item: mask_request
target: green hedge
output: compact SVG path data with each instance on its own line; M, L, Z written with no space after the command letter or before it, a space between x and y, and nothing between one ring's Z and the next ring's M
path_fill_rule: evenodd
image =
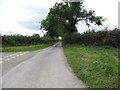
M53 40L49 37L41 37L38 35L29 36L15 35L5 35L0 37L2 37L2 44L3 48L5 46L23 46L36 44L40 44L41 43L42 44L43 43L47 44L52 42Z
M115 29L111 31L105 30L107 31L99 31L95 32L94 30L85 32L81 34L77 34L65 35L63 38L63 43L66 44L76 44L91 45L103 46L106 45L115 47L119 47L120 45L120 40L119 42L120 36L120 30L116 29Z

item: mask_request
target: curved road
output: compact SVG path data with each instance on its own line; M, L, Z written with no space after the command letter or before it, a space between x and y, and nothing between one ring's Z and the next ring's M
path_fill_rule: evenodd
M2 68L3 76L1 76L2 82L2 88L86 88L86 86L79 80L74 75L71 70L67 63L64 55L63 48L62 49L61 44L60 42L52 46L41 50L28 52L20 52L16 54L17 53L6 54L8 53L3 53L3 57Z

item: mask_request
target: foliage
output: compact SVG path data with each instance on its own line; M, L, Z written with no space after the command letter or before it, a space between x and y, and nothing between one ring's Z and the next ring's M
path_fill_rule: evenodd
M95 46L87 46L77 45L73 44L75 45L68 45L64 46L65 56L66 54L67 60L69 64L72 68L77 77L83 81L89 88L118 88L118 62L118 50L117 48L102 46L101 47Z
M93 23L97 25L102 25L102 22L106 19L104 19L100 16L96 16L95 11L92 10L88 11L84 8L83 1L84 0L79 1L81 2L72 2L60 3L56 3L54 7L53 5L53 8L50 8L50 12L49 12L47 17L41 22L41 28L44 28L47 32L48 30L48 36L52 37L54 40L54 37L63 36L66 34L72 34L77 32L77 30L76 25L77 25L79 21L84 21L89 28L91 22L92 23Z
M38 44L42 44L45 43L43 44L47 43L45 44L50 43L54 41L49 37L40 37L39 34L33 34L33 36L24 36L17 34L19 35L7 35L1 36L2 38L2 45L3 47L8 46L22 46L29 45Z
M100 46L109 45L115 47L119 47L120 45L120 40L119 42L120 34L120 30L119 29L115 29L113 30L107 31L109 30L99 31L95 32L94 30L90 31L87 31L82 34L78 34L66 35L63 39L63 43L66 44L73 44L88 45L95 45Z

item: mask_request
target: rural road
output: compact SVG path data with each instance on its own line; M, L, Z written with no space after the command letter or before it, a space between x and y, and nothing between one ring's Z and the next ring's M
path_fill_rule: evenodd
M72 72L66 61L64 54L63 47L62 49L61 44L60 42L52 46L41 50L24 52L10 53L2 53L2 61L0 61L0 65L2 65L2 75L0 78L1 81L2 79L2 84L0 81L0 83L2 86L2 88L86 88L86 86L79 80L76 77Z

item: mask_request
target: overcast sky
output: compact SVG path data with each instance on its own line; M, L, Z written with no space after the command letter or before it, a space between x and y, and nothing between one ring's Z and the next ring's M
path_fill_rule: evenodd
M49 7L50 9L56 2L60 2L63 0L0 0L0 33L3 34L11 34L9 33L16 34L29 35L33 35L35 33L39 33L39 35L41 31L40 30L39 22L44 19L47 15L49 11ZM87 10L93 9L94 11L95 9L96 14L108 19L104 24L104 26L107 26L111 28L118 27L118 1L120 0L85 0L84 4ZM86 27L80 23L79 22L78 28L79 32L82 32L88 28Z

